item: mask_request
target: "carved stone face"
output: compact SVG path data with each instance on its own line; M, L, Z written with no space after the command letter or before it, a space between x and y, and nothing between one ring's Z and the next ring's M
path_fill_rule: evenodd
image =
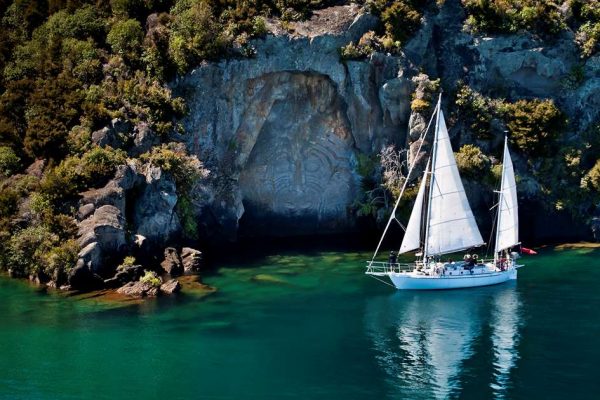
M340 227L346 220L347 208L356 192L356 177L351 170L354 157L353 143L343 105L331 81L321 75L310 75L285 73L278 80L271 77L261 91L271 91L267 96L257 95L255 99L274 98L268 109L261 105L262 115L258 117L262 121L254 121L251 125L260 127L250 153L240 172L239 183L245 209L240 228L247 226L248 231L256 230L277 235L280 228L286 234L295 233L322 228L326 231ZM255 113L249 118L257 118Z

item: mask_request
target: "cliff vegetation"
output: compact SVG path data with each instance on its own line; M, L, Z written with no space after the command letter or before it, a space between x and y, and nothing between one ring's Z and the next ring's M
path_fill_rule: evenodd
M544 198L553 211L565 211L580 221L591 221L600 201L600 121L597 114L580 111L593 96L600 43L600 4L598 0L557 2L538 0L372 0L352 2L328 0L233 1L225 0L0 0L0 265L14 275L62 284L82 281L75 268L88 270L87 286L114 284L116 266L134 253L141 262L158 265L157 259L143 259L150 243L162 245L180 240L192 244L217 231L225 236L253 211L279 213L292 219L306 211L317 221L335 215L334 222L322 224L334 232L340 219L382 221L393 202L415 146L415 133L422 130L440 88L445 89L449 123L459 165L467 179L488 189L496 184L502 137L507 130L523 173L519 181L530 200ZM507 73L518 85L535 75L527 92L486 77L502 73L512 64L496 65L492 60L512 51L523 52L523 62ZM308 206L296 197L304 190L322 195L328 185L343 201L329 207L320 197ZM120 279L142 279L156 287L158 276L143 271L128 258ZM532 48L576 48L576 61L557 66L555 54ZM281 197L268 197L257 188L257 170L266 175ZM282 138L277 132L286 132L285 157L266 156ZM163 269L171 271L183 258L169 250ZM298 122L318 126L309 137L304 125L276 125L299 115ZM499 47L488 36L511 42ZM410 183L407 200L416 193L416 186ZM453 54L440 62L441 54Z

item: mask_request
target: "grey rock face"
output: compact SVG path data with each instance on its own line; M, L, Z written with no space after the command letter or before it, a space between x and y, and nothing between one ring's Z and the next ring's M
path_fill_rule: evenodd
M133 146L129 152L133 156L138 156L144 153L149 151L153 146L160 144L160 141L158 137L155 132L151 130L147 123L143 122L139 122L133 129Z
M141 195L135 200L133 221L137 234L141 235L153 242L167 241L180 231L181 227L179 219L175 211L175 207L177 203L178 197L175 183L172 177L164 173L159 167L149 167L145 174L145 181Z
M353 228L354 221L348 210L358 194L360 178L356 171L356 152L373 153L391 141L403 142L410 99L403 96L407 89L403 82L394 81L384 88L386 82L397 78L402 60L392 57L376 57L368 62L340 62L339 48L376 26L376 19L368 15L356 15L357 9L347 6L325 13L299 27L296 36L285 34L270 36L253 43L257 49L256 58L228 60L200 67L183 78L178 84L178 88L185 91L190 112L184 123L188 132L188 148L207 164L214 181L205 189L209 194L200 208L206 209L205 213L217 216L218 231L226 236L234 236L242 219L242 233L248 235L285 235L347 231ZM329 18L338 28L333 31L322 28Z
M78 257L95 273L105 273L100 269L109 262L115 265L122 260L122 256L130 249L141 259L150 255L151 243L167 241L181 229L174 209L177 201L176 187L172 177L164 173L160 168L145 166L145 175L136 169L136 164L121 166L114 177L104 188L90 190L83 193L78 214L79 221L78 225L79 229L78 241L83 250ZM130 237L125 228L126 224L136 235ZM125 221L131 213L134 217L129 221Z

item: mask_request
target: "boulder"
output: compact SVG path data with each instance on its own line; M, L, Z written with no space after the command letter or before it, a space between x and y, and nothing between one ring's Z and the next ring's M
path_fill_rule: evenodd
M181 254L181 259L183 264L184 272L188 273L191 272L198 272L200 269L202 257L202 252L198 250L187 247L183 247Z
M123 144L118 135L114 130L108 127L103 128L96 131L92 132L92 136L91 139L93 143L99 146L104 147L109 146L113 148L120 148Z
M160 140L157 134L150 128L148 124L144 122L139 122L133 129L133 145L129 152L133 156L138 156L144 153L149 151L153 146L160 144Z
M95 242L99 250L103 253L117 253L122 251L127 245L123 223L124 223L124 218L121 212L117 207L110 205L105 205L96 209L93 215L83 221L79 225L79 244L83 247Z
M149 283L145 282L138 281L136 282L130 282L123 286L118 289L117 293L123 294L128 296L140 298L145 297L153 297L157 296L159 292L159 288Z
M87 267L91 271L99 271L102 267L102 252L100 247L97 242L91 242L84 247L78 254L78 264L81 263Z
M130 121L121 119L122 118L115 118L111 120L111 126L114 132L118 135L123 136L121 137L128 136L132 130L132 126Z
M167 295L171 295L176 293L180 291L181 290L181 286L179 282L175 279L171 279L160 286L160 292Z
M115 288L120 287L130 282L134 282L139 280L144 274L144 268L140 265L134 265L132 266L125 267L122 269L118 270L116 274L111 278L104 280L104 283L107 288Z
M75 267L70 270L68 276L68 283L71 289L83 291L99 289L103 287L103 280L98 275L94 274L90 268L84 263L80 259Z
M164 259L161 263L161 267L163 268L165 272L173 276L181 275L183 273L184 269L182 261L176 249L171 247L165 249L164 255Z

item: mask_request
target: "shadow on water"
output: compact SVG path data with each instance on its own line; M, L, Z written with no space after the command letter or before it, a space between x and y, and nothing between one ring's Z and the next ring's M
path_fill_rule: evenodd
M523 326L520 295L514 282L505 285L473 289L466 291L397 292L387 296L380 296L369 299L366 305L364 320L365 330L373 345L377 362L384 376L392 398L505 398L510 388L510 376L519 357L518 346Z

